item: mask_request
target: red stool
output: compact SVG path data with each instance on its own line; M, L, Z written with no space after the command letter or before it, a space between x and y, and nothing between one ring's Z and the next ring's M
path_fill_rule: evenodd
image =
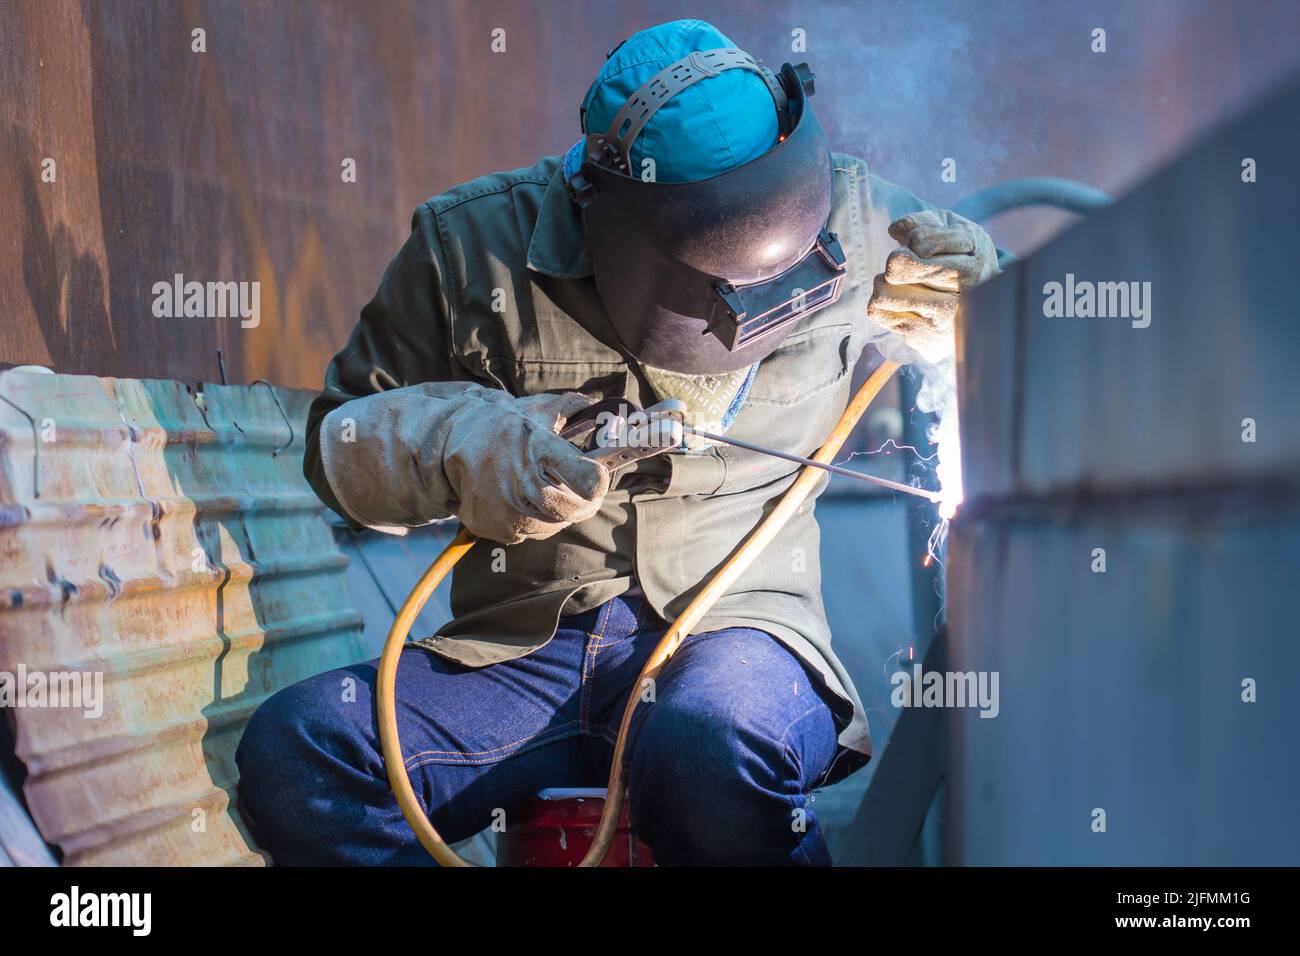
M505 830L497 834L496 852L497 866L576 867L590 847L600 818L607 792L604 788L548 788L526 801L507 823ZM608 867L644 867L654 865L650 849L632 834L625 801L613 843L601 866Z

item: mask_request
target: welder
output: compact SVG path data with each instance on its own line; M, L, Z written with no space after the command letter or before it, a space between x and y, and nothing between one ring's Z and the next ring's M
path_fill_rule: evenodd
M453 516L481 541L455 569L451 622L408 645L397 669L396 706L406 772L431 821L448 841L471 837L544 788L598 786L605 781L618 722L630 693L642 695L626 754L631 823L661 864L830 864L826 843L809 795L866 763L871 750L865 710L832 647L819 590L818 529L811 507L803 509L686 639L652 687L632 687L640 667L671 619L794 479L797 465L741 448L687 436L680 446L612 470L557 433L597 400L622 399L639 408L674 398L687 403L687 424L805 456L813 452L846 405L853 368L867 342L891 334L894 348L932 361L949 351L958 293L997 272L995 247L980 227L870 175L863 160L832 152L809 102L815 79L804 65L769 70L705 22L684 19L642 31L612 50L579 107L582 137L565 155L472 181L426 201L311 408L305 474L322 499L353 527L398 533ZM241 801L258 841L280 863L420 864L428 862L388 787L375 721L375 662L325 673L277 693L255 713L238 750Z

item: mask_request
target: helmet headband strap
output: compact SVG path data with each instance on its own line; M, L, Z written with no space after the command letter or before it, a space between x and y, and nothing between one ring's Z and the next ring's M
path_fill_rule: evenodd
M607 131L587 134L585 151L587 161L615 168L629 175L631 149L633 142L654 114L676 94L702 80L732 69L743 69L757 74L762 78L773 98L783 135L789 131L788 96L776 77L749 54L737 48L722 48L706 51L696 51L662 69L633 93L617 113Z

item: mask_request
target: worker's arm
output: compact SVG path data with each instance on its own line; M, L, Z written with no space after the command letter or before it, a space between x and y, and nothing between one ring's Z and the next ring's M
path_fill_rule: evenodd
M507 543L547 536L595 511L608 485L608 474L555 434L566 418L591 401L582 395L539 395L516 399L503 391L474 382L453 356L436 221L427 205L414 216L411 236L391 264L344 349L330 363L322 393L314 401L309 414L304 473L321 499L354 526L394 531L454 515L474 534Z
M440 259L436 252L436 224L430 209L423 204L413 215L411 235L386 270L377 292L365 307L344 348L335 355L327 368L323 389L313 402L308 415L304 474L321 500L356 528L361 525L338 500L325 472L320 445L320 430L325 417L348 402L415 383L448 382L447 396L481 387L468 380L452 384L456 378L468 379L467 375L454 373L449 343L446 303L442 292Z

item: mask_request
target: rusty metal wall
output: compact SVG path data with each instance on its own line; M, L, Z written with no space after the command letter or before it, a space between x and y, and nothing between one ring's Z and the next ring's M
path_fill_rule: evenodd
M1300 698L1300 647L1296 640L1296 575L1300 565L1300 331L1296 320L1292 224L1300 215L1300 191L1290 169L1300 148L1300 83L1276 95L1089 220L974 292L964 308L958 343L965 500L949 537L949 668L1000 675L1000 708L992 719L970 708L949 710L949 860L972 865L1295 865L1300 862L1294 701ZM1069 275L1082 282L1149 282L1148 319L1049 317L1044 295ZM1257 162L1258 181L1242 181L1245 157Z
M858 3L728 0L666 5L660 0L381 0L132 0L7 0L0 13L0 364L38 363L60 372L217 381L216 348L225 350L232 383L264 377L288 386L314 388L407 232L410 212L423 198L461 181L562 150L576 138L576 105L609 48L638 28L677 16L705 16L757 55L779 63L799 40L819 73L817 108L836 148L864 156L876 172L944 205L981 187L1016 175L1062 175L1116 191L1296 64L1300 9L1285 0L1259 0L1248 5L1174 0L1039 3L887 0ZM262 323L251 330L230 319L160 319L152 316L152 285L179 274L198 281L260 281ZM1012 215L995 224L995 238L1017 253L1039 243L1066 219ZM1106 55L1088 50L1095 26L1109 29ZM943 158L957 160L957 182L940 180ZM342 183L339 164L356 159L357 182ZM206 30L206 53L191 52L191 30ZM503 53L490 47L496 28L506 31ZM42 160L55 160L56 181L45 181Z
M301 472L302 433L309 393L261 386L206 387L200 405L188 387L175 381L106 379L9 371L0 379L0 494L0 672L103 672L103 713L96 718L75 707L10 709L16 753L26 768L25 796L40 831L69 864L255 864L261 862L234 805L234 748L247 717L270 692L316 673L363 658L359 617L348 602L343 557Z

